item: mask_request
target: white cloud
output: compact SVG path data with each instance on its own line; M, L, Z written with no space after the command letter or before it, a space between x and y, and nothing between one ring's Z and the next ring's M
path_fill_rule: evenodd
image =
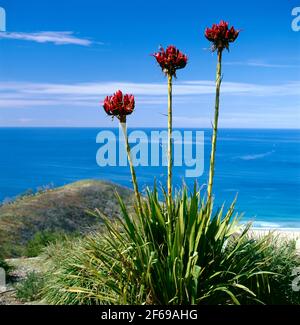
M279 128L288 128L299 129L299 115L293 113L289 108L285 108L283 112L274 114L270 110L266 110L263 105L257 105L254 111L245 110L240 115L235 112L229 112L223 105L222 114L219 123L219 128L262 128L266 129ZM211 108L208 115L206 114L199 116L200 114L191 117L174 115L173 117L174 123L174 127L206 127L210 128L212 125L213 116L212 115L213 109Z
M239 66L261 67L264 68L299 68L299 65L289 64L277 64L269 63L259 60L250 60L248 61L240 61L224 62L224 65Z
M69 44L85 46L89 46L93 43L91 40L77 37L74 32L70 31L44 31L42 32L34 32L30 33L18 32L0 32L0 39L10 39L27 41L31 41L39 43L52 43L56 45L64 45Z
M31 118L19 118L17 121L22 124L27 124L32 122L34 120Z
M128 93L133 93L140 104L160 105L166 102L166 83L144 83L122 82L104 82L64 84L13 82L0 82L0 107L5 108L11 107L15 108L39 106L69 106L92 107L98 106L103 97L114 92L118 89ZM249 83L222 82L222 93L229 96L248 96L247 102L251 97L284 96L300 96L300 82L295 82L272 85L253 84ZM174 82L174 94L177 102L191 103L207 97L204 95L211 95L215 93L215 85L214 81L201 80L197 81Z

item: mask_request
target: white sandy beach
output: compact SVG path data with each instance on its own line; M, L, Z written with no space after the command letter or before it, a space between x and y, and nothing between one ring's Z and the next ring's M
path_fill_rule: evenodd
M274 234L275 236L279 236L279 238L290 240L293 239L298 240L299 246L299 250L300 248L300 228L285 228L287 229L282 228L276 229L258 228L254 228L250 231L252 232L254 237L258 237L266 235L270 233L270 232Z
M256 228L254 228L249 232L252 233L254 238L258 238L262 236L269 235L267 234L272 233L280 239L280 241L285 241L296 240L296 247L297 255L300 255L300 229L298 228L276 229L268 229L264 228L260 229Z

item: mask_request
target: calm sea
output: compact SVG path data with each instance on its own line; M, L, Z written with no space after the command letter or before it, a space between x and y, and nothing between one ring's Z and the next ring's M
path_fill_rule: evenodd
M256 130L222 129L219 134L215 178L215 192L217 205L231 202L238 192L237 210L245 213L244 220L254 220L254 225L258 227L277 228L300 228L300 130ZM100 145L96 143L96 137L101 128L0 128L0 200L11 198L24 192L29 189L35 190L39 187L46 185L59 186L78 180L90 178L109 180L127 186L131 187L129 168L123 167L99 167L96 162L96 153ZM154 177L163 182L166 178L166 167L137 167L137 174L141 188L153 185ZM210 130L205 130L205 173L197 179L199 184L206 183L210 148ZM184 168L176 167L174 171L174 184L179 187L184 176ZM191 178L186 178L185 182L190 186L195 180ZM117 133L119 129L110 129ZM144 130L149 133L149 129Z

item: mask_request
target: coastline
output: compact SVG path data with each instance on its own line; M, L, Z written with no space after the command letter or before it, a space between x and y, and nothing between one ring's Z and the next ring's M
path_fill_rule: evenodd
M253 222L253 226L265 228L300 227L299 214L300 205L298 197L299 189L297 162L289 153L296 152L300 133L296 130L284 130L230 129L220 129L219 140L219 154L223 157L221 170L219 170L215 188L216 196L215 206L221 206L225 202L230 203L238 191L237 211L245 212L242 222ZM36 190L45 186L56 187L62 186L75 181L87 179L102 179L131 188L129 167L99 167L95 158L99 145L94 143L100 127L96 129L90 128L32 128L0 129L0 138L11 140L3 141L0 177L1 181L0 192L0 200L10 201L16 196L24 194L29 189ZM136 170L141 189L152 184L155 178L164 182L166 175L166 167L161 165L156 167L150 167L138 166ZM8 175L19 175L19 164L12 154L12 149L16 156L20 154L26 166L35 166L19 177L8 179ZM185 166L177 166L173 176L175 188L181 186L182 182L181 175L185 174ZM204 129L205 146L209 147L209 136L208 129ZM198 180L200 186L208 180L205 173ZM186 178L187 185L193 188L193 178ZM259 147L244 145L251 142L259 143ZM209 155L205 155L204 166L208 166ZM270 146L270 141L276 143L276 152ZM291 191L286 191L284 187L277 184L285 184ZM233 163L235 167L234 177L231 177ZM283 177L282 169L288 172ZM186 128L178 128L183 132ZM78 144L74 150L74 143ZM33 153L29 148L34 148ZM47 142L47 150L44 149ZM114 128L117 133L118 128Z

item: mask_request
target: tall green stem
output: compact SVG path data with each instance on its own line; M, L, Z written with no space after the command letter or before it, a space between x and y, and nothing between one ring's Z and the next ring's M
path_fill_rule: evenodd
M134 167L132 162L130 146L128 140L126 122L126 118L123 119L119 121L122 129L125 141L126 148L128 160L130 168L132 179L134 190L134 191L137 201L138 208L140 213L142 213L142 207L141 200L138 188L138 184L137 181Z
M212 144L210 160L210 165L209 176L207 194L207 198L208 202L211 202L213 183L214 176L215 162L216 147L217 139L218 124L219 112L219 104L221 80L222 56L222 50L218 50L218 58L216 74L216 88L215 107L214 120L213 127Z
M172 166L173 162L172 155L172 75L168 73L168 180L167 182L168 192L169 204L171 208L172 198Z

